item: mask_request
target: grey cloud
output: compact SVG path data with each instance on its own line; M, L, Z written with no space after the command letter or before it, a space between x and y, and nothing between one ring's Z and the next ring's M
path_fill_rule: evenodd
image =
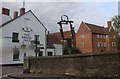
M106 21L110 19L115 13L115 11L114 13L115 9L112 13L112 11L104 12L106 10L107 10L107 9L112 10L112 8L108 3L107 7L105 10L106 5L105 7L106 3L102 6L100 5L104 3L88 2L26 2L25 8L27 9L25 10L29 10L31 9L35 14L43 23L48 29L50 32L54 32L59 31L59 26L57 24L58 21L60 21L60 16L65 14L69 16L69 19L74 21L74 24L73 24L76 30L76 32L79 26L81 21L85 21L87 22L94 23L98 24L105 25ZM12 9L12 11L17 10L19 10L20 7L22 7L22 3L5 3L4 6L6 6ZM69 29L67 28L69 27L65 27L65 30Z

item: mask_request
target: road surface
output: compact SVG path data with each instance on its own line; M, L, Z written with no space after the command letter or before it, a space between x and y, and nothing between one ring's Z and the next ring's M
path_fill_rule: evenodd
M11 74L17 74L18 72L18 74L23 72L23 67L21 66L3 66L0 70L3 72L1 73L0 74L0 75L5 76Z

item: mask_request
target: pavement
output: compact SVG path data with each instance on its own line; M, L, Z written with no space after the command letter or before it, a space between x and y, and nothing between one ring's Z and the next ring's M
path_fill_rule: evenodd
M14 74L18 73L18 74L23 72L23 67L21 66L3 66L2 69L2 74L3 76L9 74L13 74L16 73Z

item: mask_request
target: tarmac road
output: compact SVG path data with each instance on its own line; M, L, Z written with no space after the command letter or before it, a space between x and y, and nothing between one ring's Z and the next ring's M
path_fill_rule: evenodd
M1 75L0 77L4 76L3 77L3 78L0 79L120 79L118 78L86 78L76 77L61 75L47 75L43 74L45 75L41 74L23 74L23 67L21 66L3 66L1 70L1 66L0 69L0 71L2 70L2 73L3 74L0 73L0 76L1 74L2 76ZM8 77L6 76L11 75L12 73L12 77ZM15 78L12 78L13 77Z
M1 70L2 68L2 74L0 74L0 75L5 76L11 74L19 74L23 72L23 67L21 66L2 66Z

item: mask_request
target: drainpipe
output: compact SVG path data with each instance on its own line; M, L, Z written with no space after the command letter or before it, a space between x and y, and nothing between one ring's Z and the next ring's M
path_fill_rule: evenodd
M46 55L47 45L47 29L45 29L45 56L48 56Z
M92 50L94 53L94 48L93 37L93 33L91 33L92 35L91 34L92 38Z

